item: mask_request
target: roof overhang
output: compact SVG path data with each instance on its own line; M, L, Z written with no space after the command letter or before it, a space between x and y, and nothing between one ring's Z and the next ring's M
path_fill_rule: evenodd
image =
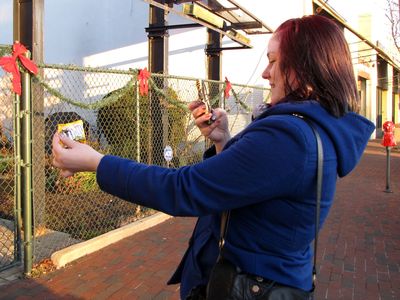
M400 61L395 57L388 54L382 47L378 41L376 44L371 41L365 37L360 33L349 25L343 17L342 17L330 6L327 3L320 0L313 0L313 2L330 15L345 28L357 37L363 42L376 51L380 56L386 60L396 68L400 68Z
M273 33L272 29L250 12L233 0L201 0L197 1L177 0L166 0L162 1L150 0L142 0L152 5L168 12L172 12L188 20L192 21L192 24L176 25L179 27L191 27L195 24L211 29L229 38L240 45L240 48L251 48L250 39L248 35Z

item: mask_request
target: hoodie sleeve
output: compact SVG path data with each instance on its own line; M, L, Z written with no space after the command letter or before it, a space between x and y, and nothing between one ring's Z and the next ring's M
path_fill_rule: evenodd
M241 207L287 195L293 195L302 179L302 175L307 159L307 145L304 133L297 122L289 121L289 116L274 116L255 122L239 136L234 138L229 147L219 154L208 158L200 163L175 169L170 169L157 166L147 165L110 155L104 156L99 165L97 172L97 180L101 189L120 198L176 216L200 216Z

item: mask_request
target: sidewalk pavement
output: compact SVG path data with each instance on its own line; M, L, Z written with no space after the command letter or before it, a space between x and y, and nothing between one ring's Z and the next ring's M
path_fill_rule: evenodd
M320 233L318 255L319 272L315 299L354 299L358 300L381 299L400 299L400 152L396 150L391 152L391 177L390 186L393 193L386 193L386 155L385 148L379 145L378 141L371 141L358 166L350 175L338 181L335 203L325 224ZM64 268L50 273L38 279L27 279L14 281L8 285L0 287L0 299L179 299L179 285L167 286L166 282L183 255L195 221L193 218L172 218L156 226L131 236L75 261Z

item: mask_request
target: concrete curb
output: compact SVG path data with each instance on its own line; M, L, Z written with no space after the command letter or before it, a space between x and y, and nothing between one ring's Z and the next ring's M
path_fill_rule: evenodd
M52 262L58 269L63 267L67 264L77 259L101 249L107 246L139 232L145 230L165 221L173 217L171 216L160 212L137 221L94 238L68 247L53 253L51 257Z

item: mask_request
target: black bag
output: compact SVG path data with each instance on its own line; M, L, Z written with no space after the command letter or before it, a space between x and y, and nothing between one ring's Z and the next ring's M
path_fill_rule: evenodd
M219 244L220 254L211 272L206 291L204 287L195 288L187 299L200 300L256 300L260 299L271 300L309 300L313 299L313 293L316 275L316 262L320 208L320 203L322 186L323 152L322 143L319 135L314 125L309 121L301 116L295 115L305 120L309 124L313 131L317 141L317 151L318 155L317 172L317 199L315 220L316 219L314 247L313 285L313 289L309 292L293 287L283 285L271 280L267 280L260 277L244 273L237 269L235 265L223 258L222 251L230 217L230 211L223 213L221 221L221 231Z
M262 300L266 299L271 300L309 300L313 299L313 293L304 291L300 289L279 284L271 280L266 280L260 277L247 274L239 271L234 265L224 258L220 258L213 268L207 288L205 297L201 299L212 300Z

